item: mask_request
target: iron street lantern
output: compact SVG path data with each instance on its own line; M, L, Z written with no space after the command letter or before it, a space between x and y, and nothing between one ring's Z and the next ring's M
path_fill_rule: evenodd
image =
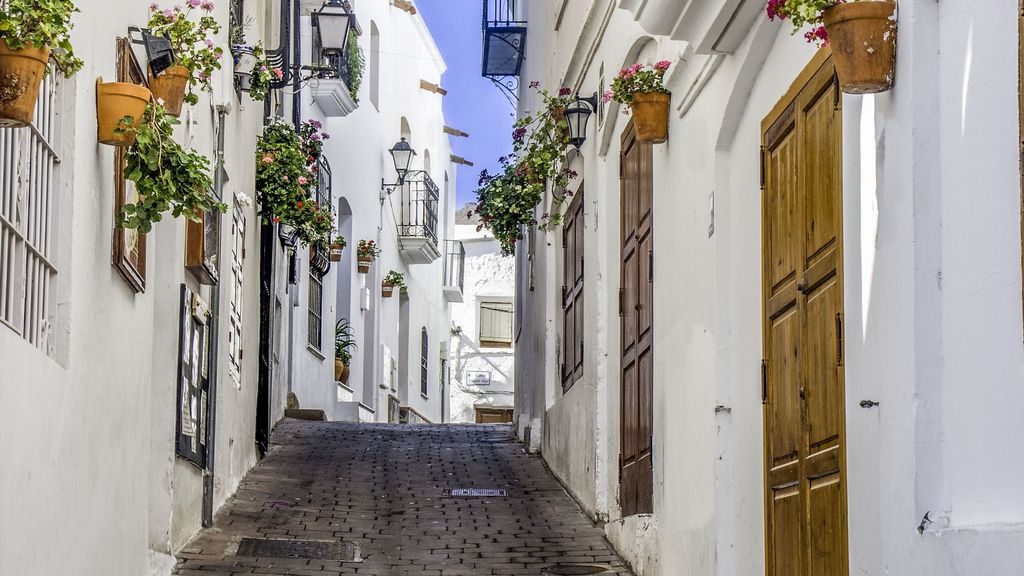
M319 10L312 12L312 24L315 29L322 53L342 54L347 46L349 33L354 15L349 10L347 4L341 0L327 0Z
M393 158L395 168L398 175L398 183L401 184L404 182L404 178L408 172L413 158L416 154L409 143L407 142L405 137L402 137L400 141L393 146L389 151Z
M588 123L591 115L596 111L598 104L597 94L589 98L582 98L577 95L575 101L566 108L564 115L568 124L570 139L570 143L579 150L586 140Z

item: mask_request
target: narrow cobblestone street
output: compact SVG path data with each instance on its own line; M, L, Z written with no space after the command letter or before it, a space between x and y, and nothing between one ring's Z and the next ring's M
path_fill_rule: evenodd
M537 457L525 454L507 426L441 426L362 425L285 420L274 431L272 451L244 480L235 497L217 515L215 528L204 532L179 555L178 575L256 574L295 575L361 574L373 576L428 576L545 575L548 567L575 564L607 566L607 574L631 574L603 537L603 533L579 509ZM451 496L452 489L489 489L506 491L506 497ZM268 541L290 541L269 557L253 550ZM559 573L585 574L576 567Z

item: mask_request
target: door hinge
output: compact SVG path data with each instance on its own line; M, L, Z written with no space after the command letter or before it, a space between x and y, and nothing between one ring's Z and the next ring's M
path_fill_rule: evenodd
M838 75L833 76L834 107L834 110L837 111L841 110L842 97L842 93L839 82Z
M837 366L842 366L843 360L843 322L841 313L837 312L835 316L836 342L837 352L836 350Z
M649 283L653 283L653 268L654 264L653 253L653 249L649 251Z
M766 182L766 150L764 146L760 146L760 152L759 167L760 189L764 190Z
M624 295L624 289L620 287L618 296L619 304L619 315L620 317L624 316L624 301L623 303Z
M767 360L762 358L761 363L761 386L762 404L768 404L767 391Z

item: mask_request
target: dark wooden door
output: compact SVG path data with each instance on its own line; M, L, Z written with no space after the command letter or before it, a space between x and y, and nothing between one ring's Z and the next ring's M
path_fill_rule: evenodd
M584 191L582 186L572 200L567 211L563 231L563 249L564 283L562 290L563 320L562 365L562 379L563 391L568 389L583 375L584 365L583 357L584 327L583 283L584 277L583 261L584 257L584 222L583 199Z
M847 550L844 395L842 345L843 331L842 262L842 169L840 97L831 60L826 50L815 59L787 96L763 122L763 284L765 363L763 373L766 485L766 569L769 576L846 576Z
M653 282L652 213L653 179L652 145L637 142L634 128L631 122L623 136L620 163L621 229L621 279L620 296L621 356L621 410L620 501L623 516L653 512L652 428L653 412L653 332L652 327Z

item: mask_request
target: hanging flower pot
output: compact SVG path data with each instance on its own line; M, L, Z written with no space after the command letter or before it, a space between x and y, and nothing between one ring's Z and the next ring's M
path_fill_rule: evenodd
M148 103L153 95L145 86L130 83L114 82L105 83L99 77L96 88L97 114L97 141L102 144L117 146L128 146L134 143L135 137L134 131L118 133L117 130L122 119L128 116L133 117L135 127L140 123Z
M342 258L343 252L345 246L344 242L336 241L331 243L330 248L330 262L340 262Z
M185 66L176 65L167 69L157 76L150 71L149 82L154 98L163 103L164 110L168 114L175 117L180 116L190 75L189 71Z
M41 48L27 47L17 50L11 50L4 39L0 37L0 128L18 128L26 126L31 123L40 86L50 55L50 49L46 47Z
M636 141L655 144L666 142L668 137L669 112L671 93L654 92L652 93L638 93L634 95L631 106L636 132Z
M382 284L382 296L385 298L390 298L393 296L394 286L386 282Z
M846 93L855 94L877 93L889 90L893 83L895 68L896 32L895 3L887 1L857 1L838 4L825 10L822 16L831 46L841 90Z
M366 274L369 272L370 266L372 262L372 258L366 257L359 257L357 262L358 266L358 272L362 274Z

